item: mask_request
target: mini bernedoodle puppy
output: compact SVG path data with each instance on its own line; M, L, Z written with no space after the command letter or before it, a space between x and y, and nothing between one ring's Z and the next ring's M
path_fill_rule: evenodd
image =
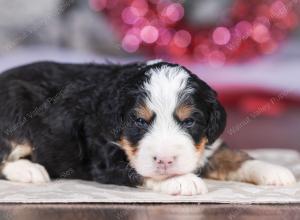
M248 182L261 185L272 185L281 186L295 183L295 178L291 172L283 167L256 160L245 153L229 149L219 138L225 127L226 121L226 113L217 98L214 90L183 66L160 61L144 63L134 63L125 65L105 64L63 64L52 62L39 62L11 69L0 75L0 146L1 176L7 180L30 183L40 183L59 178L79 179L96 181L100 183L142 187L159 192L175 195L188 195L203 194L207 192L207 188L202 178Z

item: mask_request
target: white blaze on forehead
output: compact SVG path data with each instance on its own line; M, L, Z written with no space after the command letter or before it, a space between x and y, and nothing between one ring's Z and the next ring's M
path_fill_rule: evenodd
M161 117L168 118L172 116L176 108L179 103L179 96L182 92L187 93L191 92L191 89L187 88L187 82L189 75L183 68L177 67L172 67L164 66L159 69L151 69L148 73L150 77L149 81L144 84L144 88L148 93L148 99L146 100L146 104L150 109L156 113L157 117Z
M155 60L151 60L146 63L148 65L153 65L164 61L160 59L153 59Z

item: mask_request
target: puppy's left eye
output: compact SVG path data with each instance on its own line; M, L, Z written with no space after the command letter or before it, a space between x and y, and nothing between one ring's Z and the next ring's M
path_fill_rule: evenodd
M141 118L137 118L135 121L136 125L138 125L140 127L147 127L148 125L148 123L145 119Z
M181 125L188 128L193 126L195 122L193 118L188 118L184 120L181 122Z

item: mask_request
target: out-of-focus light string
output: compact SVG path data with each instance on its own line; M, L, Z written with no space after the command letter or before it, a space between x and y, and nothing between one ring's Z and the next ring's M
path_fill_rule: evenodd
M120 34L122 48L129 53L133 53L140 50L147 51L154 57L158 57L195 62L203 62L219 66L227 62L246 60L261 54L269 54L276 51L281 41L286 37L288 33L298 25L299 21L299 11L300 9L298 0L235 0L230 11L230 17L229 22L220 21L220 25L213 27L197 27L186 22L184 5L174 1L168 0L90 0L90 7L95 11L104 12L107 16L112 24L116 27Z

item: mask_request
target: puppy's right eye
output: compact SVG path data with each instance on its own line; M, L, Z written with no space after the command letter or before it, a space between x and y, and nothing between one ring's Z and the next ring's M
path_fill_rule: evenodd
M189 128L193 126L195 122L193 118L188 118L184 120L180 123L183 125L183 126Z
M141 118L137 118L135 121L136 125L140 127L147 127L148 125L148 123L145 119Z

